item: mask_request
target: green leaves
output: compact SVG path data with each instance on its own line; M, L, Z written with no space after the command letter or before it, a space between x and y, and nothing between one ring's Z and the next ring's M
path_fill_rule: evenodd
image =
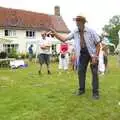
M120 31L120 15L116 15L112 17L109 21L108 25L105 25L103 28L103 32L104 30L107 34L108 32L109 38L110 38L112 43L113 43L117 46L119 40L118 33L119 29Z

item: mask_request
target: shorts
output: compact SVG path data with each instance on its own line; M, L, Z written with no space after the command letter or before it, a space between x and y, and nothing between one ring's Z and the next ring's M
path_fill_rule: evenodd
M39 62L41 65L45 63L47 65L51 64L50 63L50 55L46 54L41 54L37 57L39 58Z

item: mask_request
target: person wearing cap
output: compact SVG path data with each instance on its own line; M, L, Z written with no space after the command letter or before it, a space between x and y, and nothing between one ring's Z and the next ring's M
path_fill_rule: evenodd
M74 47L77 59L78 73L79 84L79 88L77 94L77 95L81 95L85 93L85 87L86 75L88 63L90 62L90 64L92 75L92 91L94 100L99 98L99 89L98 66L98 58L100 46L100 41L101 41L99 37L95 31L91 29L86 27L85 24L87 22L85 17L80 15L75 18L74 19L74 20L76 23L77 28L72 32L68 34L69 35L65 37L58 33L53 29L51 27L51 34L54 34L55 37L61 41L64 42L68 40L74 39Z

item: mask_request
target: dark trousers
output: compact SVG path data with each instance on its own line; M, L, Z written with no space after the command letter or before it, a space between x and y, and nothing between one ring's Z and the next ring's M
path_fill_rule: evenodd
M79 85L79 90L84 91L85 91L85 87L86 73L88 64L91 60L91 58L87 49L88 48L82 48L80 52L79 64L78 71ZM93 93L98 93L99 84L98 77L98 63L96 64L90 64L91 71L92 73L92 83Z

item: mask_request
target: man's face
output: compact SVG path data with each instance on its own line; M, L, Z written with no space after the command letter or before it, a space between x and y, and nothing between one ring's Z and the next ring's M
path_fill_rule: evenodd
M85 22L80 20L76 20L76 24L78 28L79 29L83 30L84 28L84 26Z

